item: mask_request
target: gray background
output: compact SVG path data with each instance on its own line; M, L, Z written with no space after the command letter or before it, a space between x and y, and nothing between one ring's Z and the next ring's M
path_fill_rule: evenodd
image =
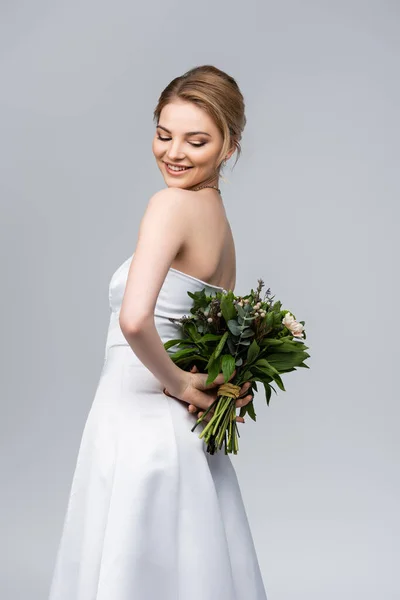
M256 396L257 424L248 419L241 427L240 454L232 458L238 473L269 600L400 599L399 564L399 409L395 391L395 352L398 360L398 263L395 259L399 222L399 4L395 2L269 2L133 3L127 0L73 0L62 2L17 0L1 3L1 250L2 284L1 551L0 597L5 600L44 600L47 595L80 439L101 371L109 315L108 284L113 271L134 251L139 221L150 196L164 185L150 149L154 131L152 112L162 89L170 80L193 66L211 63L233 75L244 93L248 120L242 144L244 154L221 187L237 246L237 293L244 293L261 278L306 327L310 367L285 376L286 391L273 396L268 408L261 392Z

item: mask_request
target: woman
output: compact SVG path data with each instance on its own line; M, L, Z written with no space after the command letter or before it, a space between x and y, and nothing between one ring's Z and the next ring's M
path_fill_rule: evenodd
M235 254L233 238L218 186L221 165L237 150L245 122L243 97L234 79L212 65L195 68L172 81L162 93L154 113L157 123L152 150L167 186L152 196L141 222L135 251L113 274L109 288L111 314L103 369L82 437L50 592L50 600L261 600L267 599L242 498L231 459L221 451L211 456L197 433L190 431L198 416L213 402L223 374L206 387L207 374L183 371L172 360L162 344L179 336L179 324L171 321L189 313L192 301L187 292L205 289L207 293L235 288ZM242 387L238 408L252 399L247 381Z

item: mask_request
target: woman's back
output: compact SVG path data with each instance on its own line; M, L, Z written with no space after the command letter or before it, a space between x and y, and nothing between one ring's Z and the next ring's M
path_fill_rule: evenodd
M186 246L180 254L176 257L171 266L182 271L193 275L212 284L228 289L234 290L236 282L236 257L234 239L223 201L218 192L211 189L204 189L196 192L186 191L188 196L187 201L191 203L190 220L187 224L190 232Z

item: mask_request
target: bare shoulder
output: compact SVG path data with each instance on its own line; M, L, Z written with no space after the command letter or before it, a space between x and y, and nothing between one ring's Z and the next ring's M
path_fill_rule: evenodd
M142 237L149 228L161 235L163 235L166 229L175 232L176 237L186 237L187 233L187 224L190 217L190 204L187 200L187 190L176 188L167 187L155 192L149 199L140 222L139 231L139 237Z
M166 224L179 226L179 223L185 223L191 217L189 197L190 191L184 189L171 187L166 187L154 193L149 200L145 212L145 219L150 220L162 221Z
M172 187L166 187L154 193L150 198L149 203L155 204L159 204L167 201L170 205L175 204L183 204L188 198L191 193L190 191L185 189Z

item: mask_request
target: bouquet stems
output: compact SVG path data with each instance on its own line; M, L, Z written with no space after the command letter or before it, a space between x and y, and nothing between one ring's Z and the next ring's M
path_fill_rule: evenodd
M192 431L202 422L209 411L214 410L213 415L199 436L199 438L204 438L204 441L207 445L207 452L214 454L216 450L220 450L224 444L225 448L225 454L232 453L237 454L238 450L238 440L239 434L236 421L236 400L240 391L240 386L228 382L219 387L217 398L197 421L192 430Z

